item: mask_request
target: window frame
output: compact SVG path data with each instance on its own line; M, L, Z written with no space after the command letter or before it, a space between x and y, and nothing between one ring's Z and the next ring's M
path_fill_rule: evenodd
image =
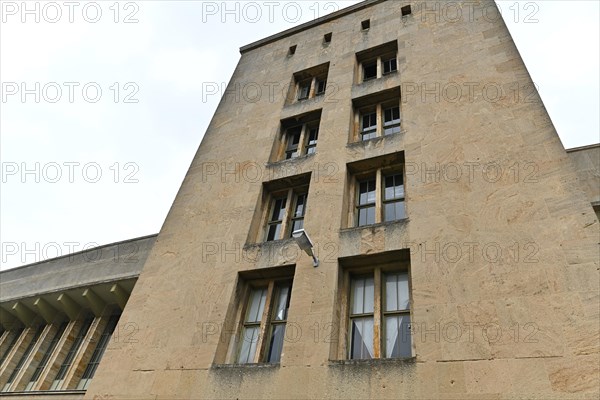
M350 181L350 192L347 228L362 228L383 223L392 223L402 221L408 219L407 204L406 181L406 176L404 164L397 164L392 166L380 167L358 172L351 174ZM360 183L372 178L370 177L375 177L375 222L372 224L360 225L358 209L367 207L359 203L359 197ZM385 200L385 177L392 175L398 175L402 175L403 189L403 197ZM395 219L390 221L385 221L385 204L402 202L404 207L404 218Z
M373 104L360 107L355 107L354 123L355 123L353 142L365 142L383 137L393 136L403 132L401 99L397 98L393 100L379 101ZM371 115L375 112L376 123L375 130L371 129L368 130L364 129L363 121L366 115ZM385 111L398 108L399 118L386 123L385 118ZM365 139L365 132L368 132L371 136L374 131L374 136ZM397 130L397 132L385 133L389 129Z
M278 157L279 161L291 160L317 153L316 148L318 144L318 138L320 131L320 118L285 128L281 145L281 150ZM296 134L294 131L299 128L300 128L298 143L296 147L290 147L291 141ZM316 130L317 137L313 144L311 140L311 134L313 130ZM289 157L288 154L292 152L298 155ZM311 148L315 150L311 152Z
M291 302L291 295L293 287L293 276L285 276L276 278L251 280L244 283L244 288L241 303L238 307L239 311L238 326L237 326L235 339L233 342L233 351L231 355L233 364L240 365L263 364L278 364L280 359L274 362L269 362L270 341L274 325L285 325L287 328L288 317L287 312L284 320L276 320L274 314L276 306L277 296L277 290L285 286L289 287L286 301L287 311ZM243 344L245 327L251 325L259 328L255 352L251 362L239 363L240 355ZM248 323L246 321L251 296L254 290L261 290L266 290L266 296L260 322ZM285 330L282 345L282 350L285 343ZM284 353L281 350L280 355Z
M328 74L328 70L324 73L320 73L304 78L295 78L295 94L293 102L302 102L325 95L327 88ZM322 90L320 89L322 84Z
M266 220L264 225L263 223L263 242L273 242L279 240L284 240L290 238L292 233L291 228L293 225L294 219L301 219L294 216L298 196L305 195L302 220L304 220L306 215L306 210L308 203L308 185L303 185L277 191L270 193L267 204L268 206L266 212ZM277 201L282 199L286 198L284 214L282 220L272 220L273 211ZM273 239L269 239L270 226L275 224L281 224L280 232L278 236Z
M415 344L415 338L411 328L410 339L411 357L386 357L385 316L394 315L408 315L412 324L413 309L412 282L410 263L403 261L401 262L393 262L377 263L373 265L348 268L343 268L340 292L340 327L337 353L338 359L357 361L362 358L351 358L352 346L352 318L357 318L363 316L351 314L352 300L352 280L368 277L373 277L374 286L373 313L368 315L373 315L373 356L367 360L386 359L405 359L414 357L416 353ZM407 274L409 307L403 310L386 312L385 307L386 294L385 289L385 274L403 273Z

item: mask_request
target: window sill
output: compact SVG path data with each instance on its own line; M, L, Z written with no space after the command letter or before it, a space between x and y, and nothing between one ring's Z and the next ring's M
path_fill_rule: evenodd
M415 364L417 361L416 357L410 357L408 358L386 358L376 359L340 360L329 360L329 366L335 367L336 366L371 366L393 364Z
M383 76L380 77L372 78L365 80L364 79L361 81L355 84L355 86L358 86L371 84L374 82L379 82L398 75L398 70L387 73L381 75Z
M366 140L360 140L347 143L347 147L357 147L363 145L365 145L378 142L379 141L384 141L389 138L390 139L404 135L406 132L402 127L400 132L388 135L386 135L378 136L374 138Z
M268 369L279 368L281 363L248 363L244 364L212 364L211 369L255 369L267 368Z
M305 160L315 156L316 152L315 153L307 154L297 157L289 159L280 160L267 163L267 168L276 168L281 166L287 164L299 163Z
M34 398L37 396L41 396L45 397L56 396L62 398L70 398L66 396L80 396L85 394L87 390L41 390L37 391L23 391L5 392L1 392L0 397L9 397L13 396L22 397L29 397Z
M340 229L340 233L342 233L362 230L365 229L376 229L382 227L392 226L396 225L405 224L409 222L409 218L408 217L403 219L393 221L377 223L376 224L366 225L358 227L352 227L344 228Z

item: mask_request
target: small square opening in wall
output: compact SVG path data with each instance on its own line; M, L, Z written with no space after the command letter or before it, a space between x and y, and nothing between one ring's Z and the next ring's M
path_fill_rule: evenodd
M329 33L324 35L324 39L323 43L326 44L332 43L331 42L332 38L332 33Z
M291 56L295 54L297 47L297 45L294 45L289 48L288 56Z
M402 16L406 16L411 14L412 12L411 7L412 6L408 5L401 8L401 12Z
M370 29L370 20L364 20L366 21L362 21L361 26L362 26L362 30L364 30L365 31Z

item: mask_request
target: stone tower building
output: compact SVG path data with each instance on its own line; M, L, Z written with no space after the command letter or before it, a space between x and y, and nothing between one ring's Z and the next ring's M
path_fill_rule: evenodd
M109 346L84 397L90 399L252 398L525 399L590 399L599 396L599 223L592 207L600 205L598 147L586 148L569 158L493 0L450 3L369 0L243 47L238 65L124 309L120 321L137 325L136 340ZM319 264L299 247L291 233L304 228Z

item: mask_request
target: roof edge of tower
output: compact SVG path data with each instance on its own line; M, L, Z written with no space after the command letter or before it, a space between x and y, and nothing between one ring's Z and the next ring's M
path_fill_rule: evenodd
M260 47L274 42L322 24L339 18L352 13L374 5L388 0L366 0L361 2L308 22L275 34L251 43L240 48L240 53L243 54Z

